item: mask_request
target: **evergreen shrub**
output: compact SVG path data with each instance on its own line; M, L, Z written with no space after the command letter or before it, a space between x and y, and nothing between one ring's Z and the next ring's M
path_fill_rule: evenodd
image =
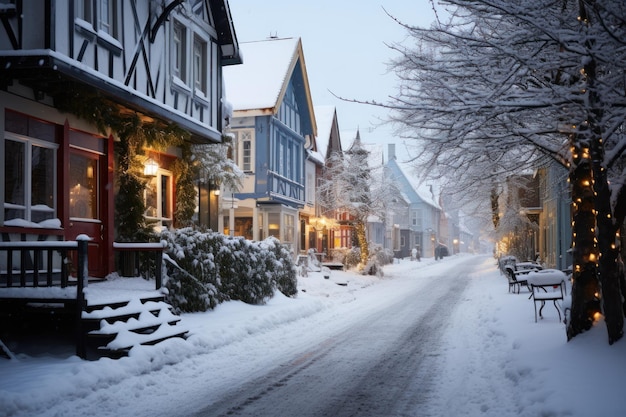
M262 304L271 298L277 289L287 296L295 296L297 292L297 276L292 254L273 237L260 242L249 241L241 237L231 237L205 229L194 227L188 227L162 233L162 239L167 243L166 270L165 285L169 292L166 300L179 312L205 311L226 300L238 300L251 304Z

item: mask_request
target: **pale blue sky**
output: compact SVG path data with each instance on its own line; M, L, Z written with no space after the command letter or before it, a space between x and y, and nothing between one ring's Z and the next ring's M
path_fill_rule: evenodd
M326 0L308 1L286 0L230 0L229 2L237 36L240 42L266 39L270 36L301 37L314 105L333 105L337 107L340 131L354 131L359 127L364 143L382 143L395 142L390 137L393 131L389 126L377 128L377 119L385 117L385 111L371 106L344 102L334 97L331 92L342 97L363 100L386 101L387 96L394 94L395 76L387 70L387 64L394 54L384 43L402 42L406 35L405 30L388 16L383 9L408 24L427 27L436 19L429 0Z

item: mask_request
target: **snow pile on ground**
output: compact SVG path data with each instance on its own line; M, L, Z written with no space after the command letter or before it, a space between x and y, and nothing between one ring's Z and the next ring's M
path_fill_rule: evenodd
M314 271L299 279L299 296L289 299L279 293L266 305L255 306L237 302L228 302L209 312L182 315L182 324L190 330L190 338L169 340L152 347L135 347L128 357L117 360L82 361L74 356L58 355L20 356L14 361L0 359L0 416L80 416L88 406L97 406L101 415L119 415L120 409L131 415L146 415L145 401L151 402L153 410L172 402L174 397L183 404L185 394L216 389L235 381L234 373L255 372L241 360L249 360L250 346L297 345L288 338L289 330L311 321L319 324L339 316L345 323L350 304L366 297L390 298L418 275L425 280L452 267L467 255L456 255L437 262L427 258L418 263L407 260L385 266L383 278L363 276L351 272L333 271L329 279ZM441 357L442 367L427 410L421 410L420 415L489 416L626 416L626 397L621 392L626 380L626 339L608 347L603 323L567 344L564 325L560 322L552 305L545 306L544 319L535 324L533 305L525 290L520 294L509 293L507 281L496 268L494 258L485 257L481 269L468 276L471 282L461 302L455 306L441 306L456 309L440 351L432 353ZM259 362L270 362L273 358L258 358ZM202 387L197 381L202 376Z

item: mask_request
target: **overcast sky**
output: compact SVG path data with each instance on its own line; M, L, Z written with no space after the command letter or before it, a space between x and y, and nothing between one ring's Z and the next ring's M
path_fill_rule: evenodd
M395 55L386 44L402 41L406 36L405 30L388 16L384 11L409 24L427 27L436 19L429 0L321 0L311 1L277 0L230 0L229 2L238 40L242 42L266 39L270 36L301 38L314 105L333 105L337 107L340 131L354 131L359 127L364 143L384 143L395 142L390 137L393 131L389 126L378 127L378 118L385 118L386 111L371 106L340 101L332 94L351 99L385 101L389 95L393 95L396 82L394 74L388 71L387 64Z

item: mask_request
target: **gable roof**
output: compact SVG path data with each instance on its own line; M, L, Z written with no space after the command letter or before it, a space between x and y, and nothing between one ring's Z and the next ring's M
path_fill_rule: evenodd
M403 178L392 178L396 181L399 181L410 188L410 190L403 190L404 192L413 191L420 200L438 210L442 210L441 206L438 204L428 186L420 182L419 181L416 175L410 175L410 167L409 165L398 162L394 157L387 162L387 167L391 169L396 176L400 176ZM408 196L410 201L412 200L410 196Z
M324 157L328 157L327 152L328 148L330 145L333 123L335 119L336 110L335 106L329 105L324 105L322 106L315 106L315 112L317 128L317 136L316 141L317 151Z
M223 68L224 80L227 100L232 104L234 117L240 117L277 114L287 89L289 82L298 67L301 71L309 115L315 135L317 130L302 45L300 38L272 38L267 40L241 43L239 45L243 59L243 64Z

